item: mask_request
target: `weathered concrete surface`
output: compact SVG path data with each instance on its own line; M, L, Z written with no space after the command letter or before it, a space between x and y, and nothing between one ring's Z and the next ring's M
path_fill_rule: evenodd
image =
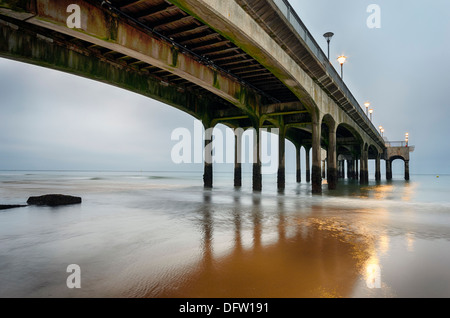
M410 156L411 148L409 147L387 147L386 150L385 156L385 160L390 160L401 159L405 161L409 161L410 160Z
M415 148L406 146L404 147L387 147L385 154L386 166L386 179L391 181L393 177L392 174L392 162L395 160L400 159L404 161L405 168L404 177L406 181L410 180L410 170L409 165L410 157L410 153Z

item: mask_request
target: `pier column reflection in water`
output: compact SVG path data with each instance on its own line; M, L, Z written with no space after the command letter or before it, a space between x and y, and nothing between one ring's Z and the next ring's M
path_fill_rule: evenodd
M235 227L234 236L234 253L241 254L243 249L242 242L242 218L241 213L242 209L240 201L241 193L239 192L235 192L235 194L233 202L234 202L233 211L234 229Z
M206 190L203 195L203 208L201 212L203 217L202 222L203 227L202 228L203 239L202 244L202 262L205 269L211 268L213 264L213 230L214 226L213 221L213 217L211 211L211 200L212 192Z
M201 237L200 244L202 249L201 258L188 266L184 266L177 275L173 275L174 281L164 283L174 285L159 297L223 297L227 298L274 297L346 297L350 294L361 270L358 260L353 257L356 248L361 249L356 242L347 242L348 233L341 232L341 225L325 215L330 211L319 205L312 206L303 204L301 213L291 209L297 205L288 203L284 194L276 196L274 205L263 203L264 198L258 193L250 194L236 190L227 198L210 190L205 190L199 216ZM215 195L219 196L220 206L215 201ZM234 240L234 244L225 243Z

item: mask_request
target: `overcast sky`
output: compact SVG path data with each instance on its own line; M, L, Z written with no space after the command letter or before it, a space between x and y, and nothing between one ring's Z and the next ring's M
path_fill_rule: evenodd
M326 53L326 42L322 34L328 31L336 33L331 43L331 57L337 69L336 57L344 53L349 59L344 68L345 82L361 105L368 99L374 108L374 125L385 127L389 140L403 140L406 132L410 133L410 143L417 147L411 158L411 173L426 173L439 174L450 173L449 121L450 103L448 95L450 88L450 0L340 0L290 0L298 14ZM123 170L140 171L201 169L201 165L191 166L172 164L171 151L175 143L171 138L172 131L180 126L193 130L193 119L188 115L156 101L110 86L82 78L0 58L0 170ZM370 15L366 8L371 4L377 4L381 9L381 29L370 29L365 22ZM287 145L287 169L293 171L295 164L293 145Z

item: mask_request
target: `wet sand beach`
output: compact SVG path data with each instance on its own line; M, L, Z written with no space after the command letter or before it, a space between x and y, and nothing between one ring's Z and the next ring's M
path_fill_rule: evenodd
M339 190L317 196L311 195L308 184L288 183L285 193L277 193L275 186L266 181L262 194L254 194L248 185L239 190L233 189L228 178L219 176L214 190L203 190L200 177L194 174L132 173L30 173L2 173L0 192L5 204L19 204L30 195L60 192L83 197L83 203L78 206L56 207L28 207L0 211L0 297L75 297L224 298L381 297L450 297L450 200L444 195L450 177L417 176L414 181L372 182L366 187L341 181ZM69 289L66 284L69 274L66 270L71 263L81 267L81 289Z

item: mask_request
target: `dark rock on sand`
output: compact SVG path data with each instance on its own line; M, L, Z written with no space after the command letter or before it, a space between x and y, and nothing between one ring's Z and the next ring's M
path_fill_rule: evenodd
M0 210L12 209L17 208L25 207L28 205L0 205Z
M66 205L79 204L83 201L80 197L76 197L72 196L57 194L50 194L48 195L41 196L35 197L30 197L27 202L29 205L48 206L57 206Z

